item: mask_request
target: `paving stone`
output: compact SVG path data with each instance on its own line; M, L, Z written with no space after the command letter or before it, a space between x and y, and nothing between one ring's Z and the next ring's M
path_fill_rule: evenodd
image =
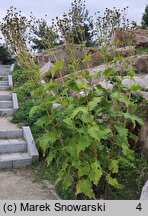
M22 130L21 129L19 130L5 130L7 131L3 130L0 130L0 139L13 139L22 138L23 134Z
M28 166L32 164L32 158L31 157L27 157L22 159L21 157L19 160L15 160L11 163L13 163L12 166L14 168L20 168Z
M7 108L12 108L13 104L12 101L0 101L0 109Z
M5 109L0 109L0 116L13 116L13 115L15 112L16 111L12 108L3 108Z
M0 90L5 91L3 90L8 90L9 88L9 86L0 86Z
M0 79L0 86L8 86L8 81L1 81Z
M13 139L14 138L22 138L23 136L23 131L21 130L16 130L12 131L6 131L6 137L9 138Z
M8 169L12 168L12 161L1 161L0 159L0 169Z
M25 140L21 139L0 139L0 154L10 153L21 152L27 152L27 142L26 144Z
M8 76L1 76L0 74L0 81L8 81Z
M27 153L11 153L7 154L1 154L0 157L0 169L11 168L19 168L27 166L31 164L32 164L32 160L31 156Z
M0 94L0 101L12 100L12 95L2 94L4 95Z

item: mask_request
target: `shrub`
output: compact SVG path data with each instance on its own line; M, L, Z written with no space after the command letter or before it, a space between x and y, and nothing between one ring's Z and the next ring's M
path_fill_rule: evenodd
M100 198L101 194L95 194L96 187L99 188L103 185L109 184L117 189L123 188L119 181L119 174L123 168L126 169L133 166L134 162L134 151L131 150L129 143L129 138L135 140L135 138L127 127L127 125L130 121L135 128L136 122L142 125L142 120L137 117L133 114L137 110L137 105L130 100L130 96L134 89L133 87L124 94L125 88L121 84L121 79L115 75L117 75L115 70L111 68L104 70L104 75L106 82L109 81L113 84L113 89L108 92L108 90L100 85L96 85L95 87L91 87L88 83L91 82L92 77L84 74L73 74L71 78L63 85L59 85L51 81L49 84L42 84L37 91L40 95L40 90L44 91L42 99L38 101L38 104L31 109L30 114L31 118L42 110L42 111L48 113L40 117L35 124L45 132L40 136L38 141L47 161L48 165L54 161L59 167L58 177L56 183L57 184L62 184L62 187L66 190L72 187L75 195L82 194L91 199ZM47 89L54 92L55 96L49 93L46 93ZM58 104L57 108L53 108L53 103ZM80 97L81 92L83 92L83 96ZM129 77L133 78L130 72ZM138 87L134 86L136 90Z

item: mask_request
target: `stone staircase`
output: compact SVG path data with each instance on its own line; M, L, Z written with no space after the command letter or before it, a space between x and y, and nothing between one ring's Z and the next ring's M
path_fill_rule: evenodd
M17 168L24 167L33 163L34 162L38 161L38 159L39 155L37 150L29 127L24 127L20 128L16 125L10 122L11 118L14 114L18 108L18 105L17 96L15 93L11 93L10 89L12 89L13 85L13 83L11 73L13 70L13 66L2 66L1 64L0 69L0 169L11 168Z

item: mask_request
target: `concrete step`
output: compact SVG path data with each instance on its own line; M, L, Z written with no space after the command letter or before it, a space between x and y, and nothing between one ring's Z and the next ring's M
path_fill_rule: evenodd
M10 154L4 154L0 155L0 169L13 168L19 168L27 166L32 164L32 160L30 155L27 153L12 153Z
M13 129L15 130L11 129L12 130L8 129L6 130L0 130L0 139L22 139L23 135L23 130L21 129Z
M0 71L0 76L8 76L10 73L10 71Z
M0 76L0 81L8 81L8 76Z
M12 99L12 95L9 95L5 94L7 95L3 94L5 95L0 95L0 101L11 101Z
M0 108L0 116L13 116L14 115L16 111L12 108L2 108L4 109Z
M5 65L0 64L0 71L3 70L9 70L9 72L12 65L7 65L9 64Z
M16 153L23 152L27 152L27 144L25 140L21 139L0 139L0 156L1 154Z
M0 90L3 91L10 89L9 88L9 86L0 86Z
M8 81L0 81L0 86L8 86Z
M0 109L9 108L13 108L13 104L12 101L0 101Z

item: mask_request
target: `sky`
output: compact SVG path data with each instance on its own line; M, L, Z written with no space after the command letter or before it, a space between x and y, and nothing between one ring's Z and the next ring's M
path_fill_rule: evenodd
M30 15L30 11L34 13L32 14L38 18L44 18L45 13L46 15L47 13L49 21L57 16L59 17L62 16L63 12L68 12L72 0L0 0L0 21L5 15L7 10L10 6L14 6L15 7L19 10L21 10L23 15L28 16ZM99 11L103 13L104 9L107 7L111 9L115 7L122 9L127 6L129 6L128 15L128 19L136 21L139 25L141 22L141 18L145 8L148 3L148 0L86 0L86 5L90 15L94 15L95 11Z

